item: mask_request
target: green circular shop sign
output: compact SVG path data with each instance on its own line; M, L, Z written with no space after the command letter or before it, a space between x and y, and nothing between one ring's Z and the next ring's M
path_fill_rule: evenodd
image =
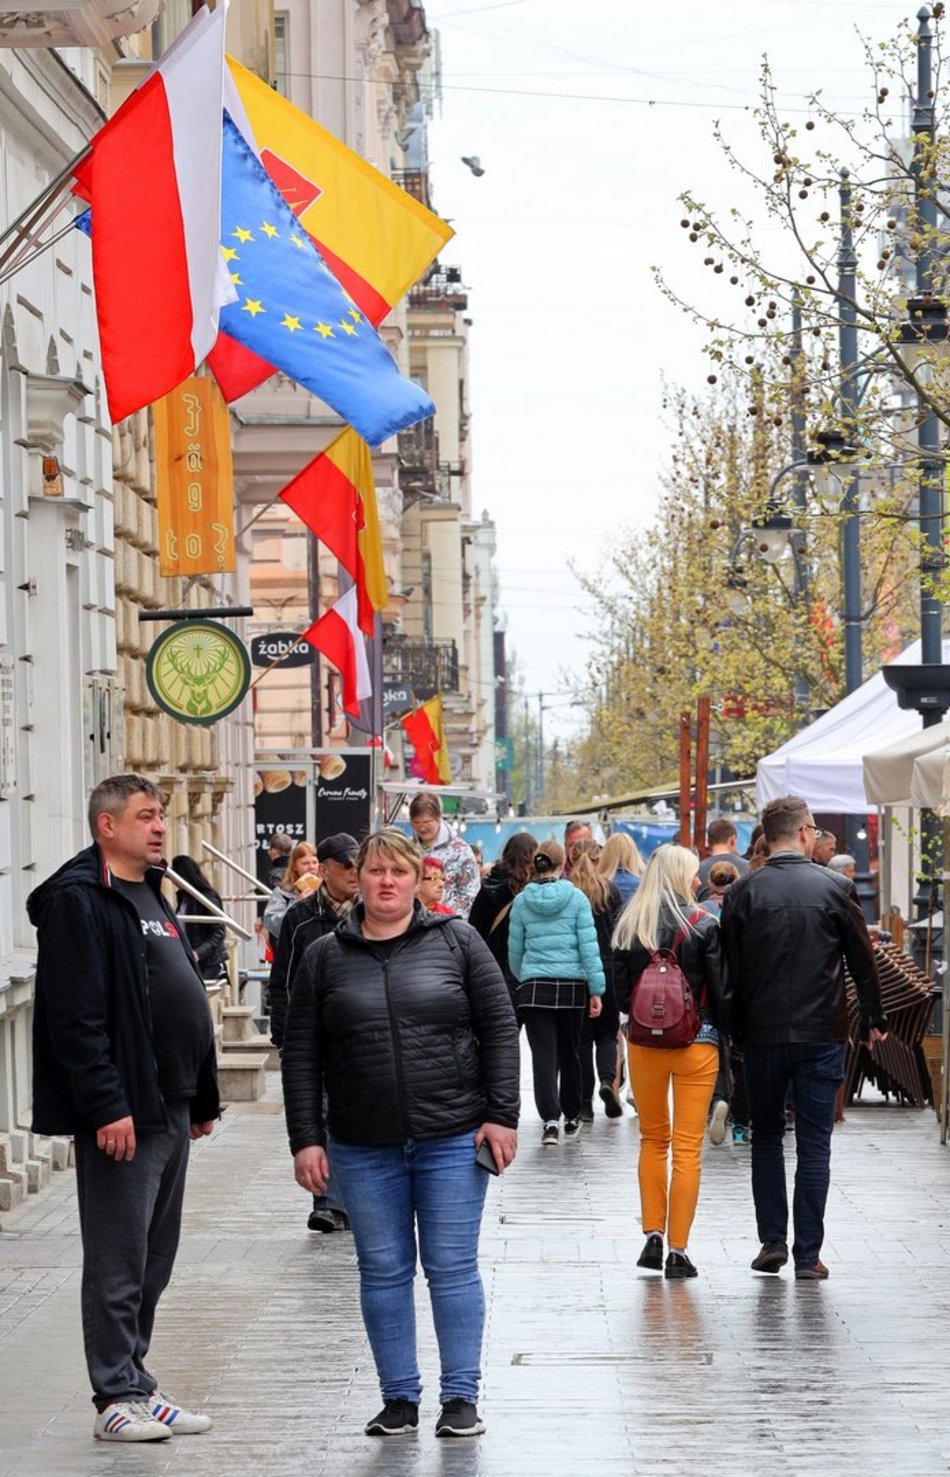
M233 710L245 696L250 682L251 668L248 652L240 639L224 626L210 621L184 620L170 627L153 643L147 658L146 673L149 689L156 703L166 712L182 722L212 724Z

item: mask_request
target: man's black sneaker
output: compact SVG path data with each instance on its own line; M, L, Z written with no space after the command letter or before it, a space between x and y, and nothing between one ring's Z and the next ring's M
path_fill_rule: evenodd
M472 1437L483 1433L485 1428L479 1417L475 1404L462 1398L453 1398L443 1404L441 1412L436 1424L435 1433L437 1437Z
M752 1260L751 1265L752 1270L764 1273L778 1273L788 1260L788 1250L787 1243L783 1241L764 1242L757 1256Z
M569 1141L576 1140L580 1136L582 1129L582 1123L580 1118L565 1120L564 1129L564 1137L565 1141Z
M396 1436L414 1433L418 1426L418 1404L403 1400L390 1400L385 1403L383 1408L376 1417L367 1423L364 1429L366 1435L377 1436Z
M618 1097L614 1090L612 1083L602 1082L599 1088L599 1095L605 1106L605 1113L608 1118L615 1119L623 1116L623 1109Z
M309 1230L316 1231L327 1234L337 1231L346 1231L350 1229L348 1217L343 1212L324 1205L313 1210L308 1218L307 1226Z

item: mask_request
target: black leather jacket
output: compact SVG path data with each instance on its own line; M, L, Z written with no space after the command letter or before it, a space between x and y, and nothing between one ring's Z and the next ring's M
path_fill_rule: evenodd
M516 1128L519 1110L519 1033L505 981L486 946L471 927L458 919L425 912L418 902L408 932L386 949L361 933L363 906L358 904L336 931L308 947L293 980L282 1052L284 1098L291 1152L327 1142L327 1131L342 1142L367 1146L399 1145L410 1139L429 1140L465 1133L488 1121ZM324 1088L329 1106L324 1119Z
M853 884L796 852L786 851L771 856L765 866L730 887L722 904L721 927L733 990L733 1037L743 1045L843 1042L848 1036L844 973L845 960L854 980L859 1001L861 1038L865 1040L870 1026L886 1029L873 950Z
M730 982L722 952L718 919L697 906L687 916L692 919L692 926L677 949L680 966L692 990L702 1017L725 1034L731 1029ZM649 951L637 941L631 949L614 951L613 985L619 1011L628 1013L631 990L650 961ZM661 949L670 949L684 921L668 913L661 916L657 942Z

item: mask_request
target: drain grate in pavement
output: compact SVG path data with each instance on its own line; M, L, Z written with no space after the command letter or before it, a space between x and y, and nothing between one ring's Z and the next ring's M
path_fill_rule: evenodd
M633 1353L626 1351L575 1351L568 1353L552 1351L524 1351L513 1354L510 1364L521 1366L546 1366L607 1365L637 1363L644 1363L654 1366L691 1364L709 1367L713 1362L713 1353L699 1351L681 1354L668 1358L652 1353Z

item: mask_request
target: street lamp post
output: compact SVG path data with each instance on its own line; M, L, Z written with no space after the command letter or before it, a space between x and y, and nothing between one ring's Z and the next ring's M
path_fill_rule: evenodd
M843 168L840 172L840 243L838 261L839 352L840 360L839 415L847 439L853 439L859 399L857 373L859 360L856 300L856 278L857 262L853 241L850 174ZM846 694L856 690L862 683L862 619L859 506L859 478L854 458L845 464L843 495L840 506L844 516L842 531L842 557L845 681Z

